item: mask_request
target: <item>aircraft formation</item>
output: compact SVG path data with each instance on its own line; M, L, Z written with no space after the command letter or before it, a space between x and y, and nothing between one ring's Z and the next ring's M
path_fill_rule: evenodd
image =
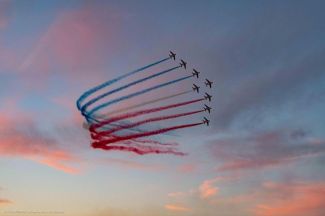
M210 114L212 109L208 104L212 99L212 95L207 92L201 97L200 92L201 87L197 84L193 83L192 88L170 94L166 91L160 91L168 87L192 78L199 81L201 72L193 68L191 74L176 73L178 78L167 76L183 67L186 72L188 64L182 58L176 66L159 71L155 66L159 65L163 67L167 61L176 61L176 53L170 51L169 56L127 73L121 74L115 78L104 82L84 92L78 99L76 103L78 109L85 120L84 124L84 128L88 130L92 141L91 146L95 149L101 149L107 151L114 150L131 152L142 155L145 154L165 154L184 155L185 153L177 150L177 143L171 143L161 140L159 135L170 136L170 132L177 130L203 125L209 126L210 121L206 116L200 121L189 123L185 123L182 121L193 121L195 118L182 119L184 118L206 112ZM181 102L171 102L171 99L187 95L192 93L191 98ZM205 78L203 88L211 89L213 82ZM207 102L198 108L191 105L201 102ZM162 76L166 76L167 81L157 78ZM179 112L176 108L184 108L188 109L183 109ZM173 114L167 114L162 111L168 111ZM182 87L187 88L186 83ZM131 87L136 87L132 91ZM151 95L155 92L159 94ZM197 93L193 95L193 91ZM130 100L134 98L138 100Z
M192 77L197 77L195 78L199 79L199 74L202 73L193 68L192 71ZM205 79L204 83L205 85L205 86L210 88L211 90L213 82L206 78ZM187 66L187 62L186 62L182 59L180 59L180 64L179 62L180 67L183 67L186 71ZM209 102L211 102L212 98L212 96L206 92L205 91L204 99L208 101ZM192 88L195 92L199 93L200 86L197 85L193 83ZM205 104L204 105L204 111L208 112L210 115L212 108ZM174 60L176 60L176 53L175 53L171 51L169 53L170 58ZM210 120L205 117L204 117L202 121L202 123L207 124L205 125L209 126Z

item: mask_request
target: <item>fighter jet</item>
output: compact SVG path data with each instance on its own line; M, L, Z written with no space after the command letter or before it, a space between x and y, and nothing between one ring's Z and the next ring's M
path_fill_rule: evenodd
M198 70L193 69L194 73L193 71L192 74L193 78L195 75L198 79L199 77L199 73L201 72L196 71Z
M210 103L212 96L205 92L205 93L204 97L206 101L207 99Z
M174 60L175 60L176 54L171 51L169 53L169 57Z
M210 87L211 89L213 82L207 79L205 79L206 81L205 80L205 85Z
M202 122L203 124L207 124L208 127L209 125L210 120L209 120L205 117L204 117Z
M208 106L205 104L204 105L204 111L206 111L210 114L212 108Z
M180 66L185 68L186 70L186 67L187 63L183 60L181 58L180 62L181 60L180 65Z
M199 89L200 87L194 84L193 83L193 88L192 86L193 91L197 91L197 93L199 93Z

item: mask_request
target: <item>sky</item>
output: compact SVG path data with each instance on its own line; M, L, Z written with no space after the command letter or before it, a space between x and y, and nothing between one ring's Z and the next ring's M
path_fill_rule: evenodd
M121 216L181 216L185 215L196 216L289 216L320 216L325 214L325 60L325 18L323 1L169 1L110 1L38 0L22 1L0 0L0 215L8 215ZM211 121L210 127L200 126L176 131L154 138L160 141L180 143L178 148L187 156L160 154L138 155L134 153L117 151L107 151L92 148L89 132L83 128L84 119L76 107L77 98L89 88L143 66L167 57L170 49L177 53L177 59L182 58L188 62L188 70L180 69L171 75L159 77L155 83L190 74L193 67L202 73L200 79L190 79L151 95L112 106L113 111L146 99L190 89L193 82L212 95L212 114L205 114ZM175 121L171 124L199 122L203 114ZM178 64L171 60L152 69L155 73ZM199 97L194 93L172 100L177 102ZM204 88L205 77L214 81L212 89ZM148 86L144 84L125 91L129 93ZM169 124L164 122L151 127L163 127ZM182 110L198 109L197 104Z

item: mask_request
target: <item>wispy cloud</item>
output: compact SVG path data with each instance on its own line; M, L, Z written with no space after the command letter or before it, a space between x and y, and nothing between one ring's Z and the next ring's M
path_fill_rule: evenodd
M229 137L217 139L213 141L208 145L214 157L223 163L218 169L220 171L225 171L249 169L262 169L268 167L283 165L294 162L306 157L315 157L325 153L325 140L314 137L303 130L274 130L272 131L268 131L252 133L241 135L233 135Z
M41 131L31 119L22 119L18 120L0 116L0 143L1 141L0 150L0 155L8 157L21 157L27 159L33 160L59 170L69 173L76 173L80 170L69 165L68 164L72 162L76 162L80 160L65 149L60 148L56 139L48 133Z
M11 1L7 0L5 0L0 2L0 31L5 28L8 24L9 17L9 13L12 11L10 9L11 5Z
M107 60L107 55L103 54L113 49L115 43L109 41L117 38L114 31L117 27L117 21L115 17L99 8L85 7L74 10L69 10L59 13L51 25L49 25L48 29L44 30L43 34L35 44L34 47L25 58L19 68L19 71L34 71L40 73L48 72L48 71L55 66L53 64L57 65L65 72L69 71L69 75L73 75L83 73L87 73L91 70L98 70Z
M200 198L201 197L203 199L209 198L214 196L218 194L219 188L213 185L217 180L218 179L213 179L211 180L205 180L199 187Z
M3 205L10 204L14 203L10 200L6 199L0 197L0 206ZM4 188L0 187L0 191Z
M191 209L180 204L166 204L165 207L168 210L178 212L187 212L191 211Z
M12 204L13 202L7 199L4 199L0 198L0 205Z
M263 185L263 190L260 191L259 197L263 197L264 201L259 202L256 206L254 210L257 216L269 216L273 215L284 216L295 215L299 216L308 215L322 215L325 210L325 183L314 183L292 182L285 183L265 182Z

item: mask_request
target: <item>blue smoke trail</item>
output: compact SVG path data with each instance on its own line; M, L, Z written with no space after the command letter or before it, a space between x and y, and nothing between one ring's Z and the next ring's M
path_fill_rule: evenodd
M96 107L91 110L86 114L86 112L84 115L87 119L95 112L105 107L110 105L124 100L129 99L133 97L138 96L151 91L179 82L189 78L193 76L192 75L188 75L190 76L187 76L174 80L164 83L148 88L131 94L118 98L108 102L102 104Z
M89 101L81 107L81 112L84 113L85 113L87 108L94 103L99 100L107 96L125 89L132 86L143 82L149 80L167 73L175 70L176 69L180 68L180 66L176 66L176 67L171 68L163 71L146 77L135 81L125 85L118 88L102 94L96 97Z
M135 74L144 70L148 68L156 65L170 59L170 57L163 59L148 65L138 69L130 72L114 79L110 80L95 87L83 93L78 99L76 104L78 109L81 110L81 104L88 96L97 91L112 84L129 76Z

